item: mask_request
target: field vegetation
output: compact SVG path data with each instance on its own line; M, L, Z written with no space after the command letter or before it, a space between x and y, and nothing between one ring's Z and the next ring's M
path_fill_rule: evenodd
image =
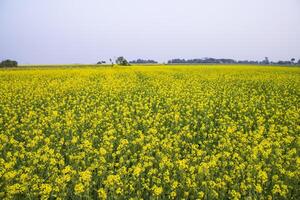
M134 66L128 67L28 68L9 70L0 69L0 199L200 199L300 199L300 170L299 145L300 118L299 114L300 96L300 68L295 67L231 66Z

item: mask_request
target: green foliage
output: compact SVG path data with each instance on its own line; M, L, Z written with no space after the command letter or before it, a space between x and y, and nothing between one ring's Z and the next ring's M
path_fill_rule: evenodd
M4 68L17 67L18 64L17 61L15 61L7 59L7 60L2 61L0 64L0 68Z
M117 58L116 61L117 64L123 66L130 66L129 62L122 56L121 56Z

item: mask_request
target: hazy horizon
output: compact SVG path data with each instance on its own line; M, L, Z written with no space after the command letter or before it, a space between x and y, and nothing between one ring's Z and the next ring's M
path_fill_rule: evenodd
M13 59L22 64L38 64L95 63L100 60L107 61L118 56L123 56L129 60L141 59L153 59L163 63L172 58L183 58L187 59L208 57L221 58L232 58L238 60L262 60L266 57L273 61L296 59L300 59L300 0L266 0L262 1L256 0L205 0L201 1L193 0L182 1L178 0L129 0L125 1L117 0L106 1L102 0L47 0L43 1L35 0L0 0L0 60L7 59Z

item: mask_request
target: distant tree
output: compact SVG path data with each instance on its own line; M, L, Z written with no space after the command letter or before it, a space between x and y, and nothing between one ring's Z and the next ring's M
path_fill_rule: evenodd
M105 64L107 62L103 61L99 61L99 62L96 63L98 64Z
M189 60L181 59L173 59L168 61L168 64L184 64L182 63L191 64L203 64L201 63L208 64L218 64L222 63L227 64L233 64L238 62L233 59L221 59L209 58L205 58L203 59L187 59Z
M218 63L222 63L231 64L236 63L236 61L232 59L215 59L215 62Z
M0 67L4 67L2 68L7 67L8 68L13 67L17 67L18 65L17 61L15 61L7 59L8 60L5 60L0 63Z
M266 65L270 64L268 57L264 57L266 58L260 63L262 64L266 64Z
M278 61L277 64L282 65L291 65L293 63L290 61Z
M117 64L123 66L129 66L130 65L128 61L122 56L121 56L117 58L116 61Z
M299 59L297 64L299 64L300 66L300 59Z
M140 59L135 60L131 61L128 63L133 64L157 64L158 62L153 60L147 59L149 60Z
M295 58L292 58L291 61L293 65L295 61Z
M113 68L114 64L114 63L112 59L111 58L109 59L112 66Z

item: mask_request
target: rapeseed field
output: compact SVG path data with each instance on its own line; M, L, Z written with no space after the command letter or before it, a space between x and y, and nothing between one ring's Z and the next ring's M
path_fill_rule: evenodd
M0 199L300 199L300 160L299 156L300 138L300 68L284 67L240 66L134 66L132 67L99 68L94 67L78 68L40 68L9 70L0 70Z

